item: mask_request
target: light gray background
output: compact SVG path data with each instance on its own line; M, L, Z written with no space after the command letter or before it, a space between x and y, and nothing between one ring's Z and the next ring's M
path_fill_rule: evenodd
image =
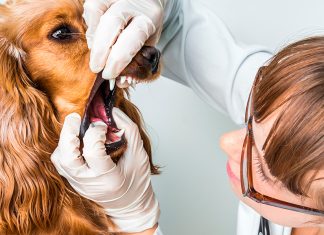
M161 205L162 213L160 223L165 235L230 235L235 234L237 201L229 186L225 169L226 157L218 146L219 137L225 132L237 128L228 118L214 110L203 102L189 89L165 78L148 85L139 85L133 93L132 99L138 106L142 112L150 131L154 146L154 158L160 165L164 166L162 175L153 178L154 188ZM312 1L278 0L265 1L261 0L247 0L243 1L227 0L197 0L205 3L219 15L229 28L237 40L250 44L254 43L266 45L273 50L277 50L290 41L303 36L315 33L317 29L324 28L324 2L319 0ZM319 30L324 34L324 30Z
M154 159L159 165L164 166L162 175L153 177L154 188L161 205L162 213L160 223L165 235L228 235L235 234L237 201L230 189L225 170L226 157L218 147L219 136L223 133L236 128L234 124L226 117L215 111L200 100L187 88L165 78L148 85L139 85L132 94L132 99L138 106L143 114L153 142L154 150ZM323 13L324 2L320 0L299 1L293 0L273 0L269 1L255 0L236 1L232 0L197 0L205 3L223 19L230 29L237 40L247 43L253 43L264 44L275 50L292 39L313 32L312 28L324 27Z

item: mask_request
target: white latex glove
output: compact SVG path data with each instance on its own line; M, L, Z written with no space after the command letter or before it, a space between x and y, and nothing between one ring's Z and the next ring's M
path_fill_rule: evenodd
M143 46L144 44L152 46L156 44L160 36L163 23L163 12L165 4L167 0L85 0L83 17L88 27L86 34L88 46L91 50L90 61L90 68L94 73L98 73L104 69L102 76L106 79L113 79L117 77L126 66L130 63L132 59Z
M104 144L106 139L107 125L102 122L96 122L91 124L84 137L83 158L80 155L80 141L78 137L81 121L80 115L74 113L67 116L62 129L58 146L52 155L51 159L60 174L66 178L74 189L83 196L97 203L103 207L105 211L119 228L118 232L141 232L152 227L157 224L160 212L158 202L154 194L151 184L149 159L144 147L137 125L125 114L120 110L114 107L113 114L117 127L121 129L120 136L124 133L129 145L124 155L116 165L106 153Z

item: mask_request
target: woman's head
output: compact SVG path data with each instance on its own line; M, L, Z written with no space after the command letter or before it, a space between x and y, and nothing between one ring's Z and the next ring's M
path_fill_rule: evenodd
M253 129L252 167L253 177L253 184L258 192L268 196L292 203L313 208L324 210L324 37L314 37L297 42L286 47L273 57L267 66L261 68L258 74L259 81L252 90L253 98L252 104L254 112L252 114L254 118L252 123ZM317 223L324 224L323 217L316 217L260 204L246 198L241 199L271 221L281 224L294 227L313 225ZM241 198L240 171L241 151L246 129L225 134L222 138L221 144L223 149L229 156L228 170L234 190Z

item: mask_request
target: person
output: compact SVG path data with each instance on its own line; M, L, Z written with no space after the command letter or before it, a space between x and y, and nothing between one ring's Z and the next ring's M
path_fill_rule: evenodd
M159 47L163 54L165 63L164 75L193 89L195 93L214 108L229 115L238 124L246 122L247 128L225 134L221 139L221 146L228 156L227 171L234 191L240 199L238 214L237 235L267 234L282 235L295 234L323 234L324 220L324 87L324 37L315 37L299 41L288 46L275 55L266 48L259 46L248 46L237 43L221 20L211 11L196 0L179 1L175 0L104 0L100 1L85 0L84 18L88 26L87 39L91 53L90 66L93 72L103 71L103 77L113 81L141 47L145 44L154 45L160 36ZM128 150L116 166L103 151L103 137L106 130L103 123L94 123L88 131L88 137L83 141L88 142L86 164L78 158L63 160L76 155L72 151L78 151L77 130L80 118L73 115L67 117L61 134L61 139L71 138L68 144L58 146L60 152L53 155L52 160L61 175L67 179L77 192L101 205L119 228L119 232L134 234L162 234L158 225L159 207L151 186L147 158L137 127L123 112L115 108L113 112L118 127L124 130L128 143Z

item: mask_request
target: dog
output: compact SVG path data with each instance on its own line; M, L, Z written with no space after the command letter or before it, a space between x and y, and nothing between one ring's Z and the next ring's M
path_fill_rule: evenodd
M118 130L111 115L112 106L118 107L123 111L138 125L143 142L150 159L151 172L157 175L158 169L152 162L150 141L143 127L142 117L136 106L127 99L128 91L122 84L123 80L132 78L135 82L147 82L155 80L159 75L160 67L159 62L160 54L155 48L146 46L138 53L117 79L118 87L111 91L109 81L104 81L100 75L92 73L89 67L90 52L85 38L86 26L82 18L83 8L83 0L9 0L0 7L0 234L64 235L68 234L75 235L112 234L116 226L97 204L77 194L64 178L60 177L50 159L51 154L57 146L60 132L65 116L74 111L82 115L81 138L91 122L100 119L108 124L106 149L116 163L127 147L125 140L114 135ZM103 115L95 109L98 105L106 111Z

